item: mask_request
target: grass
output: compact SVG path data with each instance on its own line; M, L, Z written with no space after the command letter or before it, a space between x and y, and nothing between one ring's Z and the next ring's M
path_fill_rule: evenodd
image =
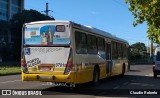
M4 75L13 74L20 73L21 71L21 67L0 67L0 75Z

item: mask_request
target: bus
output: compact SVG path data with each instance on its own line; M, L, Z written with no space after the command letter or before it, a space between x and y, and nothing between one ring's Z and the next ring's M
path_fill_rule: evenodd
M117 75L123 76L126 71L128 71L128 65L129 67L128 58L128 49L129 45L127 41L117 37L109 33L95 28L90 26L86 26L70 21L46 20L48 21L39 21L27 23L23 24L22 45L21 63L22 69L22 81L39 81L43 82L62 83L69 83L80 84L88 82L92 82L96 86L99 82L99 80L105 78Z
M154 61L153 70L153 77L156 78L157 78L157 75L160 75L160 47L156 47L154 54L154 59L153 63Z

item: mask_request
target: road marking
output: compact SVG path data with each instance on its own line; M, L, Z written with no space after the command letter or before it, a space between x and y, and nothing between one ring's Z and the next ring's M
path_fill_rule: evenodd
M40 85L47 86L52 84L44 83L46 84L42 84Z
M44 85L49 85L47 84L41 84Z
M151 74L144 75L147 76L153 76L153 73L149 73Z
M0 84L13 83L11 82L23 81L21 80L12 80L14 81L10 81L0 82Z
M51 82L46 82L42 84L40 85L53 85L53 83Z

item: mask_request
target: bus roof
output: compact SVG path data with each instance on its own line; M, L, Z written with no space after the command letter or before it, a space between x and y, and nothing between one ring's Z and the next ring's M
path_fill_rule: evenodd
M96 28L90 26L86 26L86 27L91 29L91 30L97 34L110 38L120 41L128 43L129 42L125 40L112 35L112 34L109 33Z
M95 33L96 34L100 35L113 39L123 42L127 43L128 45L128 41L125 40L118 37L114 36L113 35L109 33L96 28L90 26L86 26L79 24L76 23L71 21L65 20L46 20L42 21L38 21L27 23L24 24L27 25L39 24L43 23L41 24L46 23L63 23L67 24L65 23L69 24L70 23L74 25L74 26L78 26L78 27L88 31L91 31Z
M70 23L72 21L69 21L65 20L67 21L63 20L46 20L42 21L38 21L27 23L24 24L26 25L39 24L40 24L43 23L41 24L46 23Z

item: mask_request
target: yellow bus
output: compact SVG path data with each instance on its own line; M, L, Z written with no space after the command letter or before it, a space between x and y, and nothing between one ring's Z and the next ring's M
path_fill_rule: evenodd
M69 83L80 84L92 81L94 85L97 85L100 79L101 79L117 75L123 75L128 69L128 49L129 45L127 41L114 36L106 32L95 28L90 26L85 26L69 21L60 21L56 20L56 21L50 20L52 21L40 21L28 23L25 23L23 27L22 42L22 53L21 57L22 73L22 81L37 81L48 82Z

